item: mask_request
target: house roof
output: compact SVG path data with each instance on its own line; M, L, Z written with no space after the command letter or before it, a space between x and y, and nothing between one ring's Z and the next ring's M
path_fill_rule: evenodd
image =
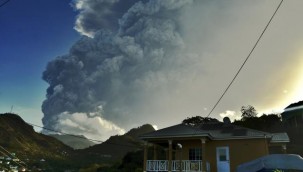
M294 117L295 116L302 115L303 113L303 101L298 101L300 102L293 103L288 106L285 108L283 113L281 114L282 118L283 121L288 120Z
M240 139L263 138L267 138L272 140L270 141L281 142L289 142L289 139L286 133L277 133L275 134L246 128L227 123L217 122L209 122L199 125L201 126L194 126L183 124L179 124L142 135L140 138L144 140L158 139L177 138L188 138L203 137L207 137L211 140L221 140Z
M287 133L273 133L273 135L271 139L271 143L276 143L285 142L289 142L290 141L288 136Z

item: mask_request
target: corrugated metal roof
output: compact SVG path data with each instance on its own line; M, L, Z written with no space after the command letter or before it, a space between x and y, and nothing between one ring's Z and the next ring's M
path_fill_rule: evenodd
M202 131L197 128L182 124L177 124L179 125L176 125L158 130L153 132L142 135L141 138L161 138L166 137L164 138L171 137L188 137L193 136L191 137L198 136L202 136L200 135L207 136L204 134L208 134L207 132L203 133Z
M225 140L234 139L257 138L274 138L276 143L282 141L286 142L290 142L286 133L280 133L277 135L271 133L250 129L238 126L231 124L219 122L208 122L210 123L205 123L198 126L193 126L189 125L181 124L176 125L162 129L149 133L143 135L140 137L144 140L154 139L169 138L199 137L203 136L207 137L212 140Z
M288 136L287 133L273 133L273 135L271 141L272 143L283 142L289 142L290 141Z

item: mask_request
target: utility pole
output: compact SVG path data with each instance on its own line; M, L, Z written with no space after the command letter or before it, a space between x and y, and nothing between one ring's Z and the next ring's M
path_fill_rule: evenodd
M14 106L12 104L11 108L10 113L12 113L13 109Z

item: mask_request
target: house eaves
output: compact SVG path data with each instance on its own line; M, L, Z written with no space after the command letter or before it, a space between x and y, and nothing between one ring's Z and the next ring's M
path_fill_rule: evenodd
M248 139L262 139L266 138L272 143L290 142L286 133L274 133L276 134L256 130L225 123L220 122L212 123L205 123L198 126L193 126L189 125L181 124L176 125L162 129L149 133L140 136L140 138L147 141L150 140L178 139L184 138L189 139L195 139L203 137L207 137L210 140L225 140Z

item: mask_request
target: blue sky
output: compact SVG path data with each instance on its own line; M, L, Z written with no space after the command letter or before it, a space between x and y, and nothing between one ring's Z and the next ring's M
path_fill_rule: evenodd
M13 111L29 122L42 125L41 119L44 118L44 125L67 133L87 135L91 138L104 139L112 135L121 133L131 128L147 123L163 128L180 122L187 117L199 115L206 116L241 65L276 8L279 0L258 0L254 1L232 0L228 1L216 0L196 0L192 1L178 0L145 0L139 4L136 0L97 1L93 0L74 0L75 8L71 7L71 0L28 0L24 1L10 0L6 5L0 8L0 113L9 112L13 104ZM302 15L303 0L284 1L284 2L251 57L230 89L214 111L212 117L221 119L225 116L235 119L240 116L240 108L244 105L253 105L260 114L265 113L280 112L289 104L303 99L303 34ZM42 80L42 74L45 70L49 83ZM43 104L45 115L40 109ZM64 59L55 57L66 55ZM49 91L46 99L47 87Z
M13 104L15 113L19 113L25 120L29 120L36 123L41 124L42 111L38 108L45 98L47 84L41 79L42 73L45 69L47 62L59 55L66 54L73 43L81 36L73 29L75 18L77 14L70 5L70 0L48 0L40 1L32 0L20 1L12 0L0 9L0 84L0 112L8 112Z

